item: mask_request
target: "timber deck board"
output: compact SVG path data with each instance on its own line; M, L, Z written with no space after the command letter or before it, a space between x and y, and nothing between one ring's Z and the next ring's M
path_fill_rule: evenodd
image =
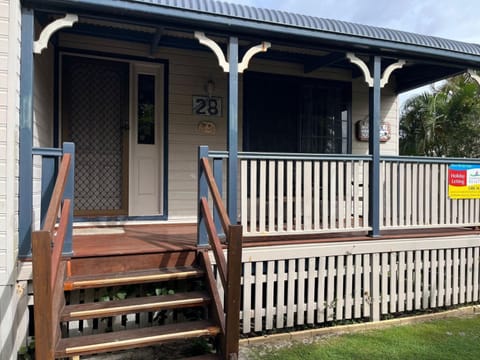
M172 253L183 250L196 251L197 225L192 223L186 224L160 224L138 225L124 225L124 234L103 234L99 233L90 235L74 235L73 240L74 259L81 258L92 258L106 256L163 253ZM367 232L350 232L307 234L284 234L268 236L263 235L243 237L243 248L254 247L299 244L308 244L351 241L364 241L384 239L419 238L480 234L479 229L465 228L442 228L419 229L409 228L395 230L383 230L380 237L374 238L368 236Z
M177 267L124 272L122 273L98 274L74 276L66 277L64 288L67 291L75 289L81 289L98 287L115 286L134 284L158 282L173 280L182 280L192 278L198 278L204 276L204 271L198 268L191 266L186 266L182 267Z
M73 235L73 243L74 257L92 257L116 255L153 253L170 252L185 250L196 250L197 224L188 224L161 224L139 225L127 225L123 226L124 232L119 234L102 234L101 230L108 227L94 227L98 231L89 235Z
M154 311L169 309L175 309L187 307L199 307L208 304L211 300L210 296L205 292L195 291L168 295L128 298L123 300L107 301L70 305L65 306L61 315L61 321L69 321L121 315L130 313Z
M206 336L216 336L219 332L219 328L210 322L203 320L174 324L150 327L131 330L126 330L108 333L67 338L60 339L55 352L55 357L65 357L77 355L82 355L95 354L103 352L115 351L158 344L174 340L179 340L190 339Z

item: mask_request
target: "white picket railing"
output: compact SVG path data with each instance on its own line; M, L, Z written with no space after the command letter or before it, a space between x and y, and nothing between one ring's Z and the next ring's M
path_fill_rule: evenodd
M433 162L433 159L422 159L417 161L406 158L398 157L381 161L381 197L383 205L380 209L381 229L393 229L418 227L423 228L443 226L443 227L456 226L480 226L480 199L459 199L451 200L448 196L448 159L444 159L445 162ZM467 160L458 160L462 162Z
M241 219L245 235L267 235L368 230L368 185L368 157L352 157L281 154L252 154L242 153L240 157L240 197Z
M239 199L240 220L246 236L328 233L339 232L369 231L369 212L374 213L373 204L369 204L369 156L342 155L253 153L240 152L239 157ZM431 158L423 157L381 157L380 168L380 197L379 216L380 230L389 230L410 228L467 227L480 227L480 199L450 199L448 195L448 166L452 164L479 164L476 159ZM225 164L228 153L211 151L210 156L215 160L218 179L226 183Z
M272 246L261 248L246 248L243 252L242 296L241 311L241 329L242 333L259 332L311 324L311 325L357 319L378 321L387 315L479 302L480 250L480 239L474 235L453 237L353 242L307 245Z

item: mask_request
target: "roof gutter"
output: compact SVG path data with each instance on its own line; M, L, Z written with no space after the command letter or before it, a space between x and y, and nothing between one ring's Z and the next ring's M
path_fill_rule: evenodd
M60 10L109 13L127 16L134 16L152 19L167 19L190 25L196 25L201 31L203 27L222 31L253 34L257 34L285 37L295 39L323 41L356 47L362 49L371 49L381 52L405 53L412 55L448 60L467 66L480 67L480 56L434 48L344 34L315 30L304 28L226 16L150 3L143 3L134 1L122 0L23 0L24 6L31 6L35 9L48 10Z

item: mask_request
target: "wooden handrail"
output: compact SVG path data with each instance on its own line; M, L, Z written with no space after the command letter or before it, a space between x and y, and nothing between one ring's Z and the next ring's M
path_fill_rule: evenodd
M68 216L70 212L70 207L71 199L65 199L63 204L61 213L59 226L55 235L54 236L51 263L51 283L52 289L56 282L57 278L58 270L61 258L65 237L67 231L68 221Z
M71 154L68 153L63 155L62 161L54 188L52 196L45 219L43 230L53 233L55 226L58 214L62 200L69 172L71 160Z
M242 225L230 225L227 235L229 240L228 245L228 258L227 281L228 285L225 289L225 309L226 316L225 327L226 325L225 334L226 341L225 346L225 353L231 360L231 354L236 354L238 357L239 347L239 338L240 310L241 288L242 254Z
M239 343L240 284L242 264L241 260L242 256L242 225L232 225L227 212L209 162L208 157L200 157L201 169L204 173L206 181L212 195L214 205L218 211L222 227L226 236L226 241L228 245L228 263L227 263L208 202L206 195L202 193L199 201L200 215L203 219L212 251L214 255L218 270L219 277L222 283L225 294L224 305L224 309L221 309L221 305L216 302L220 301L214 296L219 292L213 284L215 280L212 273L209 277L209 281L210 290L215 301L215 314L219 321L222 329L220 341L221 345L221 359L233 359L238 357ZM210 261L206 252L203 252L204 263L206 267L211 267Z
M206 274L207 280L208 278L207 284L213 299L212 306L213 304L213 309L212 314L214 318L218 323L220 327L222 334L225 334L225 317L223 313L222 303L220 297L213 272L212 265L207 251L200 251L201 259L205 268Z
M205 219L207 232L209 236L210 242L217 265L221 281L224 288L227 286L227 271L226 262L221 243L217 233L211 213L209 209L207 199L203 197L201 199L201 207L202 213Z
M66 264L61 262L62 252L69 222L70 209L72 203L70 198L62 201L72 162L72 157L71 153L64 153L47 212L42 230L32 232L32 247L33 277L35 304L34 308L36 345L35 350L36 358L48 360L53 360L56 343L60 336L59 325L59 314L64 305L63 290L63 281ZM60 208L61 208L59 227L55 229Z
M214 203L218 211L224 232L227 234L228 228L231 224L230 220L227 213L226 208L224 204L219 190L214 177L208 158L203 157L205 158L201 158L201 163L206 176L207 183L210 189Z

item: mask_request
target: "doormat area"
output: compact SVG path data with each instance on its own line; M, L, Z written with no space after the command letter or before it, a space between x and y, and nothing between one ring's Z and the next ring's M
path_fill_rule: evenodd
M88 227L84 228L74 228L73 231L73 236L92 235L107 235L124 234L125 232L124 228L122 227Z

